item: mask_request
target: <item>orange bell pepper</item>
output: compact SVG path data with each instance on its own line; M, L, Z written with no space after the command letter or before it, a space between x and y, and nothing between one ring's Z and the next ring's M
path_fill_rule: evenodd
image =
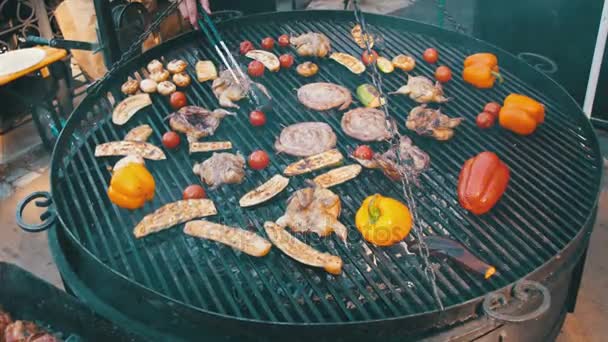
M131 210L143 207L146 201L152 200L154 196L155 182L153 177L143 164L135 163L130 163L125 166L117 170L113 173L107 193L111 202L122 208Z
M462 76L464 81L478 88L484 89L493 87L497 78L501 84L503 79L499 72L498 61L496 56L490 53L478 53L467 57L464 61L464 67Z
M476 215L480 215L486 213L496 204L503 194L508 184L510 176L510 172L506 164L500 160L496 154L487 151L481 153L465 162L459 176L457 191L459 201L462 207Z
M544 123L545 113L545 109L543 105L537 101L529 97L518 94L511 94L505 98L503 106L499 113L499 124L504 128L521 135L528 135L534 132L539 124Z

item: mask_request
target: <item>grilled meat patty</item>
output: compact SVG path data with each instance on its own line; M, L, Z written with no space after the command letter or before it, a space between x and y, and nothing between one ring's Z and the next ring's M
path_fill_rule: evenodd
M377 109L360 107L350 110L343 115L341 122L341 127L346 134L356 139L363 141L379 141L386 140L392 136L387 127L385 112Z
M322 82L317 82L304 85L298 89L297 94L298 99L302 104L311 109L319 111L329 110L336 107L340 110L346 109L352 102L352 97L350 91L346 88L337 84Z
M281 152L300 157L305 157L321 153L336 147L337 138L331 127L328 124L320 122L302 122L285 127L281 132L274 145L277 152Z

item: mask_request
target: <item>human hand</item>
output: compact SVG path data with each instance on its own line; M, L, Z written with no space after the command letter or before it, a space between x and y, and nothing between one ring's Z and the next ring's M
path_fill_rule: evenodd
M198 28L197 21L199 15L197 5L197 0L183 0L179 5L179 9L182 17L190 22L194 28ZM199 0L203 8L207 13L211 13L209 5L209 0Z

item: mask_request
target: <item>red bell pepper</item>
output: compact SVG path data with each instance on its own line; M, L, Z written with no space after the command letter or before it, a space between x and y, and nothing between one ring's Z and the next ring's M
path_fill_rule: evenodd
M458 189L457 189L459 201L462 207L476 215L480 215L486 213L496 204L503 194L508 184L510 176L509 170L506 164L500 160L496 154L487 151L481 153L465 162L459 176Z

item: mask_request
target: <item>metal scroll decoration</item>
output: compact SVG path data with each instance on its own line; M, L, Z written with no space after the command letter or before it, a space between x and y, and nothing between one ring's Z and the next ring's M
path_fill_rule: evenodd
M37 15L33 6L30 1L18 0L0 0L0 18L4 19L0 21L4 23L0 27L0 53L15 49L18 44L18 38L21 37L25 38L28 35L39 35L39 28L37 25ZM6 11L11 9L14 11Z
M531 65L536 69L546 74L552 74L556 73L559 69L557 63L551 59L543 55L535 53L529 52L522 52L518 54L517 53L517 57L523 60Z
M418 255L422 261L425 275L432 288L434 298L439 309L443 312L444 308L436 282L435 270L429 259L430 255L430 251L423 238L424 234L418 219L415 196L414 198L410 177L401 170L401 183L403 195L410 210L413 218L412 233L418 242ZM385 113L387 129L392 133L391 144L395 146L399 146L401 136L397 129L397 126L389 114L387 105L386 103L381 106ZM361 26L362 32L362 37L374 36L366 24L364 16L359 6L358 0L353 0L352 3L354 8L355 18L356 22ZM381 98L386 98L382 85L382 78L375 63L371 63L371 70L372 82L379 92ZM400 148L396 148L397 160L400 165L404 164L401 155ZM368 39L362 39L365 43L367 51L371 56L371 47ZM404 170L404 168L399 169Z
M513 295L510 299L504 294L500 292L491 293L483 300L483 310L488 316L496 320L504 322L523 322L538 318L548 310L551 304L551 296L549 290L543 285L538 282L526 280L522 280L515 285L513 289ZM536 294L542 296L540 304L535 309L524 310L520 309L528 304ZM513 307L517 307L517 310L507 310Z

